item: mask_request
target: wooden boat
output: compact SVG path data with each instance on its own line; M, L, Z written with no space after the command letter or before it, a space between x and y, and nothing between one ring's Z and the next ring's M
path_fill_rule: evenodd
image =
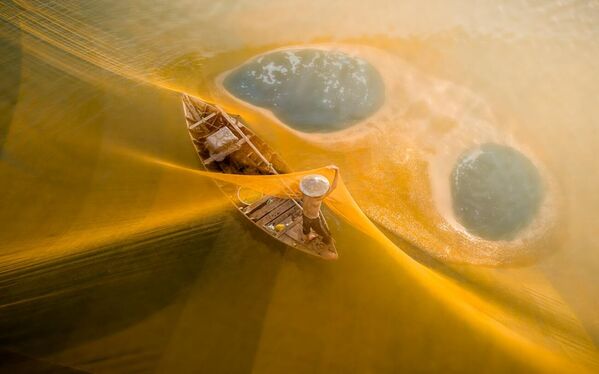
M183 93L182 100L187 128L194 146L204 168L209 171L228 174L269 175L289 173L290 170L281 158L262 140L244 125L240 117L227 113L219 107ZM215 181L219 187L246 218L263 231L275 239L293 248L314 256L330 260L338 257L334 242L325 245L319 237L307 242L303 239L302 228L302 215L301 200L271 196L263 196L252 203L245 201L240 195L241 188L219 181ZM321 211L320 218L324 226L328 228Z

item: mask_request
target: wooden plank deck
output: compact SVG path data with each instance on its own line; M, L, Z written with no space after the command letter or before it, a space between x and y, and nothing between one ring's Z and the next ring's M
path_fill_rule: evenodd
M268 224L275 219L290 209L297 208L294 204L292 200L287 199L276 208L271 211L256 222L257 225L264 226Z
M290 210L287 211L280 215L270 222L272 225L276 225L280 223L287 224L291 222L295 218L300 215L301 215L301 212L297 206L296 205L296 209Z
M273 197L270 202L269 201L266 205L259 209L248 215L248 217L254 221L260 220L263 217L275 209L280 205L284 203L289 200Z
M303 234L302 229L301 220L298 220L298 221L294 223L294 225L287 230L285 234L285 236L287 236L291 239L300 243L303 243Z
M268 200L272 198L271 196L265 196L260 199L248 206L247 206L243 209L243 213L247 215L251 214L254 211L262 207L266 204Z

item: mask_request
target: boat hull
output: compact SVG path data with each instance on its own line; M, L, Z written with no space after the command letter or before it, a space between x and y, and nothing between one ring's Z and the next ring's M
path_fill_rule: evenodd
M247 175L272 175L289 173L290 169L277 154L236 116L227 113L215 105L203 101L185 93L182 98L186 123L189 134L204 169L211 172ZM313 256L328 260L336 259L338 255L333 241L327 244L319 237L309 241L304 240L302 229L302 215L301 200L272 196L263 196L252 202L247 201L241 196L242 188L216 180L216 183L240 213L255 226L274 239L292 248ZM219 143L229 140L224 150L218 149ZM320 218L324 226L328 228L322 212Z

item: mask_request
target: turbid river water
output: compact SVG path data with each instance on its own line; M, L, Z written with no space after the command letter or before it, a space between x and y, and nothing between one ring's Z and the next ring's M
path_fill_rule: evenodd
M307 1L49 1L19 0L0 3L0 369L13 371L36 366L99 372L317 373L474 372L590 372L599 370L599 215L597 158L599 111L599 7L594 1ZM326 212L341 258L326 263L280 246L243 221L210 179L193 171L200 167L184 125L180 92L193 94L238 114L297 171L337 163L349 194L332 201Z

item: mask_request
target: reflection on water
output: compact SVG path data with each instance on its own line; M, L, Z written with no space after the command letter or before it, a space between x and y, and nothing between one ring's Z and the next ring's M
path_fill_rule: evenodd
M270 109L280 120L296 129L307 132L329 132L344 128L367 117L380 107L384 94L384 88L380 76L373 67L365 61L339 52L311 49L272 52L258 57L232 72L224 80L225 87L237 97L258 106Z
M599 368L598 275L599 266L596 211L599 207L595 164L598 82L597 8L586 2L473 4L457 0L445 2L271 1L206 2L185 0L144 2L91 1L82 6L72 2L21 0L0 5L3 72L2 112L0 134L5 134L0 171L0 318L2 347L48 362L98 372L194 372L199 368L211 372L385 372L414 371L487 372L590 371ZM399 245L393 246L361 216L343 217L327 212L341 257L336 263L322 263L271 243L242 222L210 181L187 171L199 166L183 125L178 91L189 91L240 115L297 170L336 163L359 206ZM314 44L365 60L380 74L386 96L377 111L339 132L295 132L261 109L233 99L219 87L219 77L255 57L282 48L313 48ZM529 226L509 241L487 241L460 231L451 202L451 173L462 154L485 143L505 144L530 159L547 187L532 226L540 229L528 237Z

